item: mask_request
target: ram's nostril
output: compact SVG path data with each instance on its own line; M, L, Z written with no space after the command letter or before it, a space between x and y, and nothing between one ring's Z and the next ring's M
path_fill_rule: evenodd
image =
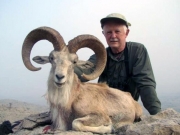
M62 75L56 74L56 78L59 80L63 79L64 77L64 75Z

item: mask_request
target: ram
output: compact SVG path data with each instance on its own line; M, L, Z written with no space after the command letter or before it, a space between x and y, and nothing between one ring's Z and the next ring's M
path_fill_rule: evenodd
M51 42L55 49L47 56L37 56L32 59L39 64L51 63L51 68L48 80L48 90L47 92L50 105L51 119L52 123L51 127L55 130L61 130L65 131L71 129L78 131L88 131L96 133L110 133L120 127L124 125L132 123L136 120L139 119L142 113L142 109L140 105L131 97L130 93L109 87L105 84L89 83L84 83L79 80L77 76L74 72L74 66L77 66L78 58L76 53L80 48L87 47L93 50L97 58L96 67L94 71L90 74L84 74L81 76L87 80L91 80L97 78L101 74L104 69L106 62L107 57L106 55L106 51L102 43L95 37L91 35L81 35L77 37L72 40L66 45L61 35L55 30L51 28L47 27L40 27L30 32L26 37L23 44L22 51L22 55L23 61L25 65L29 70L34 71L41 70L33 66L30 60L30 54L32 49L34 45L37 41L45 39Z

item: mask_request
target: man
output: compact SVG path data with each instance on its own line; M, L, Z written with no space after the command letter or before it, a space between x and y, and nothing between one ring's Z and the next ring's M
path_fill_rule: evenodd
M103 30L102 32L106 39L106 41L109 47L106 48L107 52L107 59L106 68L100 76L98 82L105 82L111 87L130 92L132 96L137 101L140 95L144 107L148 110L151 115L153 115L161 111L161 104L158 98L155 90L156 84L148 53L146 49L142 44L134 42L126 42L126 38L129 33L128 27L132 25L126 20L126 18L122 15L117 13L113 13L100 20L101 26ZM75 67L75 72L82 81L87 81L80 77L83 72L87 73L85 74L92 72L95 66L96 56L92 55L88 61L84 66L84 68L80 68L83 66ZM92 64L87 64L90 63Z

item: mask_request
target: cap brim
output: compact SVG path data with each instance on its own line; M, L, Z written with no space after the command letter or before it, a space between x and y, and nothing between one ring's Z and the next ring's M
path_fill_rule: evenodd
M125 20L118 18L114 17L111 17L107 18L102 18L100 21L101 24L103 24L107 22L108 21L113 20L117 20L122 21L122 23L129 25L127 26L131 26L131 24L130 23L125 21Z

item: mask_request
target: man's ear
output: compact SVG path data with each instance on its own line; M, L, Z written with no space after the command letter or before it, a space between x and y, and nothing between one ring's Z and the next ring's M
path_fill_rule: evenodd
M104 35L104 31L102 31L103 36Z
M49 63L49 57L47 56L35 56L33 59L33 61L39 64L44 64Z
M130 31L131 30L127 29L126 34L127 37L128 35Z

